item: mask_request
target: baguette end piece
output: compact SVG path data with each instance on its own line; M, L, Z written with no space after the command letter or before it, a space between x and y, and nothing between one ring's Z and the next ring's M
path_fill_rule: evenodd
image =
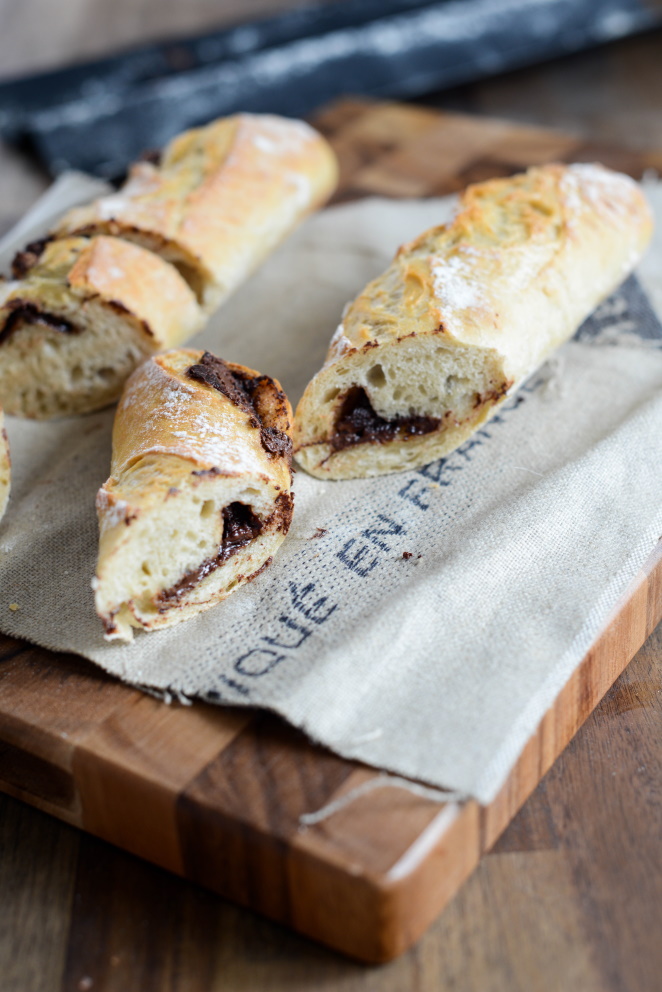
M129 380L115 422L111 475L96 497L100 534L98 566L93 583L96 607L108 640L131 640L134 629L155 630L186 620L216 604L267 567L287 534L292 517L291 470L291 409L278 383L247 368L223 362L204 352L182 349L146 361Z
M635 181L598 165L550 165L507 179L494 180L467 188L451 223L427 231L398 251L392 264L349 305L329 347L326 364L308 385L295 413L295 459L309 473L320 478L341 479L372 476L419 467L453 451L496 411L506 397L576 330L593 309L620 284L641 258L652 233L652 215Z

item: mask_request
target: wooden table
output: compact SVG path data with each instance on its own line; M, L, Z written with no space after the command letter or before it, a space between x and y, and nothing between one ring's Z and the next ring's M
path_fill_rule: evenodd
M662 776L662 631L658 629L591 717L463 890L416 948L394 963L373 971L351 963L186 883L4 797L0 799L0 988L5 992L73 990L238 990L338 988L352 992L453 989L486 992L635 990L642 992L659 988L662 891L660 864L660 795ZM83 12L82 2L59 5L57 51L60 59L99 47L98 26L109 49L132 22L133 36L196 29L219 18L202 0L185 6L190 20L182 21L182 7L114 1L117 21L109 21L110 2L86 3L83 36L76 36L75 17ZM13 153L5 153L0 180L0 216L6 226L40 190L45 179ZM25 68L40 61L31 50L27 14L16 8L1 46L13 68L22 48ZM495 106L495 92L508 90L507 79L453 95L507 115L507 106ZM629 91L633 107L645 88L649 107L661 96L644 86L653 42L641 39L641 67ZM534 81L560 79L556 68L529 70L529 107L536 107ZM565 115L573 117L574 93L565 90ZM595 52L585 59L609 65L609 56ZM608 110L596 100L595 120L606 119ZM623 43L631 65L637 40ZM286 5L265 2L250 5L256 11ZM38 23L32 3L31 23ZM620 112L628 100L621 93Z

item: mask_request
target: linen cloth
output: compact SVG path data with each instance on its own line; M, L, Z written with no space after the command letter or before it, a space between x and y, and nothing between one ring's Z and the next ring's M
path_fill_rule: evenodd
M662 350L662 285L657 276L662 260L660 234L643 264L556 355L507 401L496 416L453 454L417 470L370 480L320 482L299 471L295 476L295 513L292 531L269 569L214 609L176 628L137 636L131 645L104 642L90 587L97 553L96 492L108 474L113 410L41 424L7 417L13 468L12 497L0 530L0 630L56 650L77 652L129 682L176 695L271 709L338 753L434 786L460 791L486 804L495 796L532 732L613 612L615 606L662 533ZM279 378L294 405L322 360L345 303L386 266L399 243L450 217L452 199L413 202L372 199L327 210L298 230L191 343ZM67 207L98 193L100 184L78 174L63 176L0 247L0 263L6 272L11 254ZM662 232L662 188L650 183L646 188Z

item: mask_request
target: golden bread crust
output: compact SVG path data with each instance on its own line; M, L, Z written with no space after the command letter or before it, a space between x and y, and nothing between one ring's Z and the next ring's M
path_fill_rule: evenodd
M114 421L111 475L117 477L146 455L155 454L186 459L196 470L213 471L223 475L247 473L272 477L283 488L290 486L290 470L286 461L273 458L261 443L260 425L253 423L253 419L212 386L188 377L185 371L199 362L205 353L195 349L179 349L158 356L142 364L126 384ZM268 426L287 433L291 430L292 409L278 382L238 364L225 363L232 372L263 379L270 396L263 419Z
M118 305L139 318L159 349L175 347L190 337L203 325L203 317L189 288L178 272L156 255L138 246L114 237L99 236L92 238L66 278L71 289L82 294L98 296L112 304Z
M266 115L239 114L187 132L171 141L158 166L143 161L134 166L126 184L119 192L64 215L56 231L57 236L79 232L107 232L143 243L180 267L195 286L207 310L211 310L248 275L284 236L308 213L326 201L337 183L337 166L332 150L319 134L302 122Z
M652 219L641 189L630 179L597 165L548 165L514 177L470 186L461 197L452 222L431 229L400 249L386 272L368 285L347 310L331 342L325 366L308 385L295 416L295 450L297 459L310 473L326 478L349 478L411 468L449 453L495 411L509 390L529 375L554 349L570 337L592 309L622 281L640 259L651 236ZM357 427L359 415L346 409L348 389L361 388L364 420L372 423L372 441ZM339 439L337 427L344 416L344 435ZM398 426L391 434L381 420Z

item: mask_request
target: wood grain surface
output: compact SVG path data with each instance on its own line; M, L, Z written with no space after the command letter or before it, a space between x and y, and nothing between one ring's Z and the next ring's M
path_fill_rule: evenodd
M76 658L53 655L4 638L0 643L4 661L0 685L0 788L121 847L361 960L378 963L396 957L418 939L490 847L662 616L662 554L655 555L641 573L612 622L576 672L528 744L498 798L486 809L472 802L442 805L389 788L364 796L320 825L301 830L298 817L329 802L376 773L310 745L301 735L270 716L197 704L192 707L168 706L128 688ZM334 105L315 119L337 149L341 166L340 200L375 193L390 196L423 196L450 192L477 178L513 172L531 163L553 159L600 159L635 174L662 164L662 155L597 148L560 134L396 104L372 104L356 100Z
M178 878L11 799L0 796L0 986L3 992L34 990L259 990L338 988L352 992L466 990L474 992L658 990L662 963L659 935L662 922L660 827L662 764L662 633L659 628L600 704L487 857L418 945L390 965L369 971ZM574 128L578 134L628 141L642 147L661 144L659 72L659 33L483 83L434 99L451 107L516 116ZM55 8L44 0L27 5L9 2L0 9L2 72L60 61L84 52L108 50L123 40L129 18L131 41L239 18L249 5L193 0L187 5L152 2L64 1ZM0 165L0 224L6 228L44 187L46 178L18 153L4 149ZM66 779L53 779L50 752L30 771L52 799L66 803ZM15 642L3 645L3 667L30 650ZM376 154L369 146L358 153L359 163L369 166ZM377 140L390 150L382 119ZM264 10L292 5L265 0ZM65 671L55 692L66 692ZM43 676L31 657L35 681Z
M76 992L82 990L161 992L220 992L337 989L348 992L655 992L659 988L662 887L659 846L662 761L658 730L662 721L662 631L660 627L595 710L498 843L416 947L391 964L370 971L199 888L10 799L0 796L0 890L3 894L0 939L3 992Z

